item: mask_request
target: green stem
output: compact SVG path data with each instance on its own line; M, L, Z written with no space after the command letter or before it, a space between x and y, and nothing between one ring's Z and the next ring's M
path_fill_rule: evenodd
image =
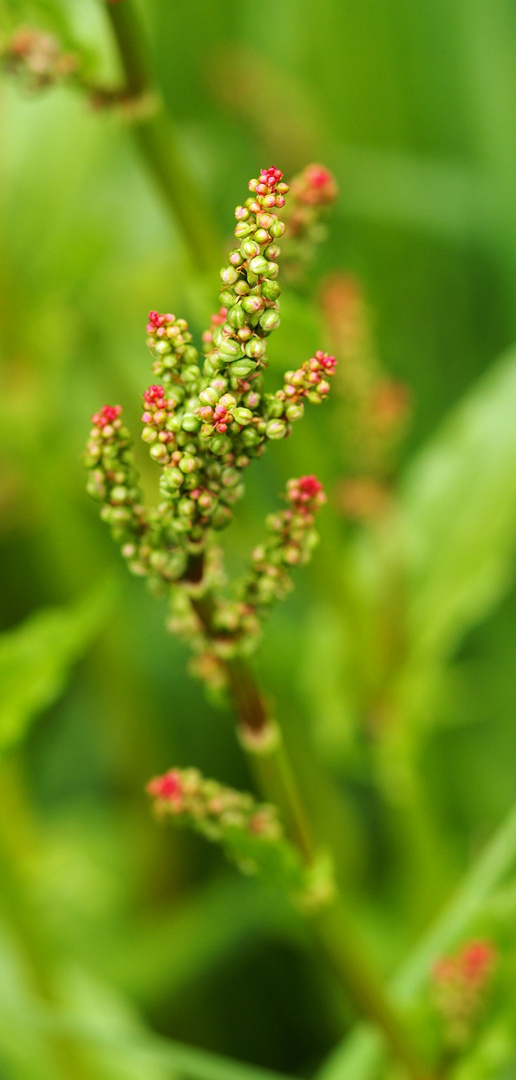
M170 118L166 112L155 82L148 55L144 32L132 0L124 0L114 3L107 1L106 10L116 40L125 78L125 101L132 106L129 115L137 143L151 173L181 231L194 265L201 271L211 270L219 264L218 244L210 213L186 165Z
M279 729L272 719L265 699L258 685L251 667L243 657L236 657L225 662L238 723L240 740L267 798L277 805L284 819L288 835L297 846L308 868L315 862L316 852L309 822ZM403 1025L377 977L357 944L354 928L350 927L340 900L334 896L308 916L315 936L345 992L351 999L358 1012L373 1022L382 1032L393 1053L404 1065L411 1080L427 1080L428 1072L419 1060ZM213 617L216 607L213 595L208 589L203 594L199 589L199 595L191 594L191 601L208 637L213 634ZM186 577L198 586L202 583L203 557L191 557Z

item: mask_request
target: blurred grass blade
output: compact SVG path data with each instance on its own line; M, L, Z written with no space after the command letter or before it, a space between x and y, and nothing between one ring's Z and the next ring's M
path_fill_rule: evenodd
M485 616L503 594L513 576L513 558L516 540L516 354L513 350L495 365L451 415L438 433L422 451L409 469L404 485L403 500L408 523L409 553L412 575L411 639L416 656L445 657L467 629Z
M103 586L73 606L41 609L14 629L0 635L0 751L9 747L21 739L36 716L58 699L65 687L72 666L85 651L102 626L113 595L110 587Z
M516 863L516 805L467 875L446 909L392 980L391 989L393 998L399 1005L410 1007L426 983L435 961L453 947L460 937L467 934L473 922L482 912L490 896ZM382 1054L382 1041L371 1031L361 1025L352 1037L337 1048L329 1057L317 1075L317 1080L368 1080L374 1075Z

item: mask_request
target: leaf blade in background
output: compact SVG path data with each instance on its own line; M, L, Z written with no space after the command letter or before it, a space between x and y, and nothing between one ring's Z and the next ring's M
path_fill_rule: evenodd
M71 607L51 607L39 610L20 625L0 635L0 751L7 749L22 739L35 717L55 702L65 688L72 666L86 650L101 627L110 605L113 593L111 588L102 586Z
M447 656L463 633L489 613L511 581L513 570L513 557L516 541L516 353L512 350L496 364L457 407L409 468L404 483L402 497L407 523L413 597L410 613L415 651L424 655Z

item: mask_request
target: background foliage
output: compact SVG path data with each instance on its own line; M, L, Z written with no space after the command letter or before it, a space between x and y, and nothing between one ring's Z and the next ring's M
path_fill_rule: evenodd
M516 534L516 201L515 7L505 0L263 0L258 7L227 0L141 0L158 77L176 126L179 145L225 237L249 177L272 161L289 174L318 159L334 170L341 192L305 293L285 294L282 326L271 348L273 370L293 366L326 341L317 285L327 273L345 269L363 284L382 362L411 388L415 410L400 482L400 533L358 529L343 522L333 495L321 520L322 543L287 604L273 614L259 663L263 683L276 700L316 823L336 848L338 867L380 966L391 972L432 921L514 801L516 680L514 563ZM292 914L274 892L237 876L198 838L155 826L142 790L149 776L173 765L195 765L234 787L251 786L226 712L214 710L185 672L185 649L163 632L164 611L125 570L85 492L81 455L91 413L104 401L121 401L137 431L139 396L150 378L143 331L149 308L184 314L199 335L216 303L217 282L196 276L119 114L92 110L70 89L31 95L5 77L0 86L0 337L1 341L0 518L2 592L0 658L1 835L14 853L26 906L11 905L6 887L0 929L0 1075L9 1079L54 1077L45 1019L24 979L17 934L42 923L71 1025L80 1024L100 1077L236 1076L253 1073L186 1050L183 1043L279 1071L310 1076L352 1024L335 984ZM315 471L333 493L343 469L337 396L255 466L227 543L238 567L289 476ZM514 966L514 890L509 875L502 891L483 903L475 925L495 935L505 956L494 1014L462 1078L509 1077L516 1062L514 1019L502 990ZM357 650L373 665L379 600L399 558L409 585L388 618L406 620L406 639L387 690L394 720L376 740L367 736L367 690L357 674ZM94 0L2 0L3 29L28 21L59 30L90 59L92 70L114 72L116 60L101 5Z

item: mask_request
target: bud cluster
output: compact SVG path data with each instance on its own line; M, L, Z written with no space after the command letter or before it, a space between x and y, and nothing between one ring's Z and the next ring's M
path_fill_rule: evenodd
M246 605L257 610L270 606L274 601L283 599L292 588L290 572L294 566L305 565L318 541L318 535L315 529L315 515L326 500L321 483L312 475L288 481L286 495L290 507L283 512L269 515L266 521L269 535L264 543L255 548L252 554L252 566L245 583L244 596Z
M229 856L239 864L240 868L249 873L259 872L291 887L302 883L303 873L297 852L286 839L275 808L269 804L258 804L251 795L226 787L214 780L204 778L198 770L192 769L174 769L151 780L147 786L147 792L153 800L157 814L162 817L171 816L176 822L190 826L211 841L221 843Z
M0 55L6 68L24 80L29 89L38 90L53 85L77 73L78 61L74 54L62 51L60 44L56 38L51 34L27 27L19 27L3 46Z
M285 257L287 276L295 280L302 276L303 272L312 258L316 247L324 239L326 234L322 219L325 209L337 199L338 189L334 176L328 169L319 164L311 163L292 180L290 186L290 207L286 222L287 228L285 238Z
M410 415L410 400L407 386L385 375L377 356L372 334L369 315L360 284L349 274L334 274L325 281L321 294L321 300L331 342L339 359L339 373L337 388L341 404L338 423L346 476L339 485L338 500L344 514L350 519L366 521L378 518L390 504L390 481L396 466L400 447Z
M434 995L437 1007L445 1022L446 1028L446 1042L452 1049L461 1050L469 1040L484 1004L486 991L493 972L497 952L489 941L478 940L466 943L455 955L442 958L436 965L433 972Z
M200 357L185 319L151 310L146 330L154 380L143 396L142 435L152 460L160 467L160 503L144 511L127 430L122 425L120 406L106 407L94 416L86 462L91 474L87 490L105 504L102 511L133 572L147 575L155 588L177 581L182 587L172 591L171 629L190 640L201 672L214 684L221 681L224 660L253 649L259 636L261 607L268 588L272 599L285 594L289 586L287 567L305 562L315 541L313 514L322 500L319 483L310 477L292 482L287 493L290 509L273 520L281 522L264 548L263 558L253 560L252 582L237 589L238 599L229 599L211 573L214 532L230 524L234 504L244 495L244 472L254 458L261 456L267 443L290 435L292 423L302 417L305 400L319 404L326 398L336 359L319 350L296 371L287 372L283 387L274 394L264 391L262 371L266 366L266 338L279 324L278 248L276 242L285 229L274 211L283 207L288 188L279 169L271 167L249 182L251 196L236 210L238 247L230 253L227 267L222 272L221 305L203 336L204 361ZM198 590L211 592L209 619L194 610Z

